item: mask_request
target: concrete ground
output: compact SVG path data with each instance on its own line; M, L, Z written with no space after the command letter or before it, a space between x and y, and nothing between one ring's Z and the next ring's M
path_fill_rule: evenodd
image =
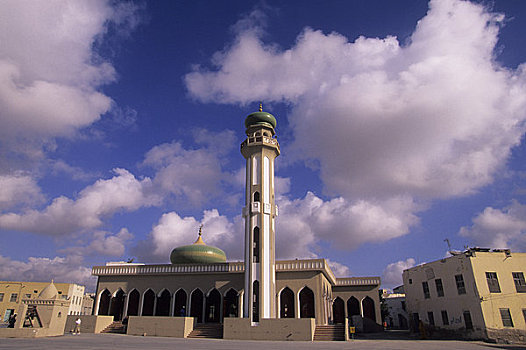
M378 350L382 349L397 350L436 350L440 349L455 350L496 350L500 349L517 350L526 349L526 345L512 345L490 344L480 342L424 340L394 339L361 339L345 342L285 342L263 341L236 341L209 339L188 339L157 337L147 337L110 334L91 334L69 335L47 338L25 339L4 338L0 339L0 349L21 350L47 349L58 350L66 349L97 350L123 350L144 349L148 350L167 349L183 350L187 349L220 350L238 350L297 349L329 349Z

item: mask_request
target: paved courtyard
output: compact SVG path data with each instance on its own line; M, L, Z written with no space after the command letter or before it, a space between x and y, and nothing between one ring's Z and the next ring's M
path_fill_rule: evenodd
M498 349L519 350L526 349L526 345L512 345L490 344L479 342L449 341L403 340L383 339L362 339L346 342L307 342L235 341L208 339L187 339L156 337L147 337L107 334L83 334L78 336L68 335L58 337L30 339L20 339L4 338L0 339L0 349L21 350L48 349L59 350L66 349L121 350L144 349L148 350L169 349L186 350L184 349L225 350L248 349L252 350L275 349L334 349L377 350L381 349L398 350L433 350L437 349L460 350L494 350Z

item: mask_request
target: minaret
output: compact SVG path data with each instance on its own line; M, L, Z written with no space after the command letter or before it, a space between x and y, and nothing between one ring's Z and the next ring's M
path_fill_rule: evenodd
M255 112L246 117L245 123L247 139L241 144L241 152L246 160L246 182L245 205L243 209L243 216L245 220L245 281L243 311L243 318L250 318L251 322L258 322L262 318L276 318L275 258L275 218L278 213L274 193L274 160L280 153L279 143L275 137L276 118L268 112L263 112L260 104L259 112Z

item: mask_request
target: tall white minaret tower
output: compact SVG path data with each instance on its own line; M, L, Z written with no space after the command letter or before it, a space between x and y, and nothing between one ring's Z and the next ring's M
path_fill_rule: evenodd
M262 318L276 318L275 258L275 218L278 213L274 193L274 160L280 153L279 143L275 137L276 118L268 112L263 112L260 104L259 112L255 112L247 116L245 123L247 139L241 144L241 152L246 160L246 183L245 206L242 211L245 221L245 279L243 317L250 318L251 322L258 322Z

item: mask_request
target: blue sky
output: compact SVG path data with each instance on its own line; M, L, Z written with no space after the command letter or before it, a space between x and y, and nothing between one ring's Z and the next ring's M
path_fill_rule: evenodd
M204 224L204 242L223 248L230 260L242 260L244 163L238 147L244 138L244 117L258 108L259 101L279 120L276 131L283 152L276 162L278 218L277 227L277 253L279 258L328 258L337 276L382 276L386 288L401 283L401 270L419 263L435 260L447 255L446 237L457 250L470 245L526 251L526 64L526 49L522 42L526 29L526 6L523 1L471 2L452 0L426 1L309 1L153 1L149 2L1 1L0 6L0 271L0 279L73 281L95 288L90 266L131 258L148 263L167 263L171 248L194 242L199 224Z

